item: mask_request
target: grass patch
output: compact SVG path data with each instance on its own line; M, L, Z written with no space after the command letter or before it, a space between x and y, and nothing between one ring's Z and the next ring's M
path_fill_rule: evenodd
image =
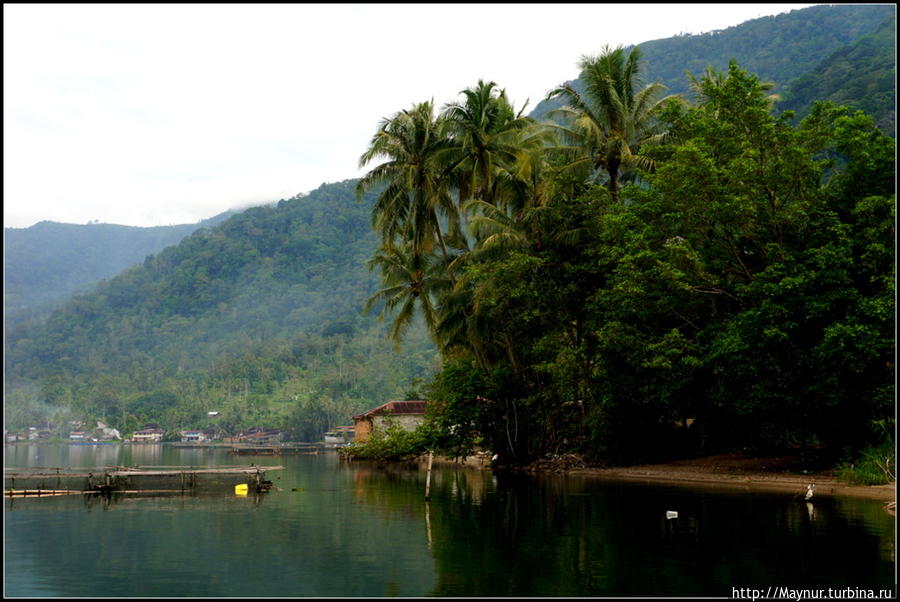
M863 449L853 462L846 462L838 466L837 471L838 478L851 484L864 485L878 485L885 484L895 481L896 463L896 449L893 428L893 420L888 421L877 421L873 424L883 435L882 440L879 444Z

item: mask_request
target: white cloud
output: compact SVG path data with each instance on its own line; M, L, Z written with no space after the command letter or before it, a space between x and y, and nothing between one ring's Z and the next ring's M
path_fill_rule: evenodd
M680 4L650 5L432 4L414 5L195 4L50 5L4 4L4 224L21 228L43 219L80 223L95 219L134 226L192 222L238 205L267 202L361 174L356 163L381 119L415 102L433 98L439 105L456 98L457 92L482 78L497 81L520 107L528 97L532 108L552 86L577 75L576 64L580 55L595 53L604 45L631 44L674 35L721 29L749 19L809 5Z

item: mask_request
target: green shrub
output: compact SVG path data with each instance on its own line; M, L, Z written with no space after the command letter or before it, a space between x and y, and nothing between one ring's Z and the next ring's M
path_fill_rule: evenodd
M893 420L880 420L873 422L873 426L883 435L881 443L866 448L861 451L855 461L844 463L838 467L838 478L852 484L869 485L877 485L889 483L895 480L896 464L896 450L893 429Z
M433 428L428 424L421 425L414 431L408 431L396 424L389 424L387 428L375 430L365 442L344 448L343 452L356 458L367 459L404 461L413 459L433 448L434 435Z

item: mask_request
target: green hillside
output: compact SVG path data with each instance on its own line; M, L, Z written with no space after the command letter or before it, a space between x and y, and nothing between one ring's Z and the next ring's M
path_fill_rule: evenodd
M789 83L778 106L779 110L794 110L801 116L807 114L813 102L821 99L863 110L872 116L877 126L886 133L893 134L895 130L896 92L896 15L894 14L883 22L875 31L865 35L833 52L814 69Z
M718 71L726 70L731 59L762 79L776 84L775 93L794 80L817 70L824 59L874 32L896 13L893 5L821 5L773 16L758 18L723 30L694 35L685 35L639 43L644 59L643 79L648 82L659 80L668 87L668 93L690 96L690 83L686 71L699 77L709 65ZM560 101L545 101L538 104L531 115L537 119L560 105ZM831 85L841 86L843 82L839 80ZM881 36L872 42L885 41Z
M133 227L110 224L69 224L43 221L27 228L4 228L4 324L8 328L27 320L45 319L54 308L75 293L88 291L102 279L111 278L126 268L142 261L147 256L175 244L195 230L220 223L235 212L229 211L194 224L151 227Z
M247 210L216 227L203 229L96 287L93 292L75 297L40 326L16 328L7 333L6 376L23 413L31 411L35 388L41 403L124 423L155 419L172 427L196 425L209 409L232 408L232 426L248 426L254 420L285 425L288 403L303 398L340 409L324 413L315 428L326 429L332 419L348 420L350 414L393 395L402 395L411 379L429 375L433 353L425 338L412 342L405 357L395 356L375 317L361 315L361 308L378 281L364 266L376 243L370 227L369 203L356 201L353 181L321 186L310 194Z

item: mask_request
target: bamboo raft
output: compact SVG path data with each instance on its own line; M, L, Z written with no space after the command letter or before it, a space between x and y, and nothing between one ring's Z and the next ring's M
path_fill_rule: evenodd
M253 491L263 492L275 487L265 477L266 471L281 470L283 466L252 466L206 467L161 466L131 467L116 466L112 467L74 469L50 468L38 468L30 470L4 470L5 483L4 496L9 497L59 495L157 492L194 492L201 484L201 479L212 477L241 481L249 481ZM141 488L139 484L148 480L169 484L167 488ZM81 489L65 488L61 486L64 480L68 483L81 480L84 484ZM16 481L32 483L30 487L16 489ZM48 481L57 486L46 487ZM178 488L173 489L172 480ZM212 485L222 485L215 481Z
M5 497L46 497L70 495L90 495L103 494L104 492L100 490L59 490L27 489L19 490L9 489L4 492ZM127 494L154 493L152 494L171 493L182 493L182 489L174 490L117 490L116 493Z

